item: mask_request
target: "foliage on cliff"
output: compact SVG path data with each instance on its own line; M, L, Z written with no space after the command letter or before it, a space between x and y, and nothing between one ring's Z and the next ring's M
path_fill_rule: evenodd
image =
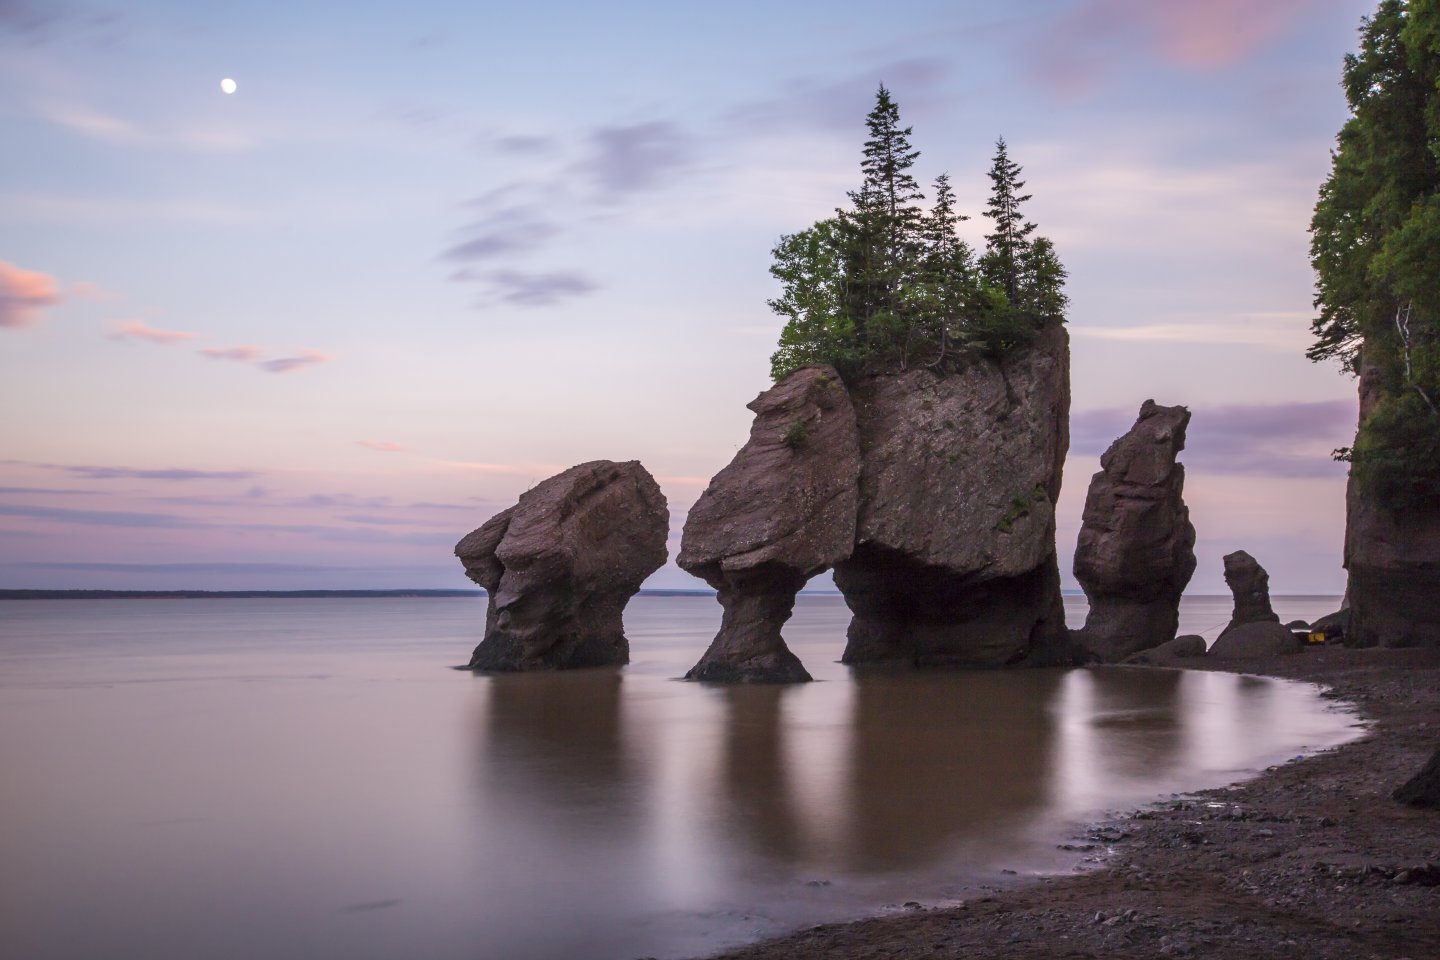
M1378 373L1379 400L1361 424L1354 447L1337 451L1337 458L1351 460L1353 474L1362 491L1393 508L1440 502L1440 0L1382 0L1375 15L1362 21L1360 50L1345 59L1344 88L1352 114L1338 135L1329 178L1321 188L1312 223L1311 259L1317 273L1315 342L1306 354L1313 360L1335 358L1353 373L1363 364Z
M992 192L985 214L994 224L979 258L958 233L958 224L967 218L958 214L947 174L934 180L934 202L928 211L919 205L925 198L911 172L919 153L910 143L911 127L901 127L898 107L882 85L866 121L869 133L863 149L861 187L848 193L849 205L800 232L783 236L773 251L772 273L782 284L782 293L768 305L787 320L771 363L776 380L808 364L831 363L846 374L864 369L904 369L913 365L948 366L977 351L998 356L1029 343L1045 323L1064 321L1066 273L1049 239L1032 236L1037 227L1023 218L1019 206L1030 199L1003 139L999 141L991 170Z

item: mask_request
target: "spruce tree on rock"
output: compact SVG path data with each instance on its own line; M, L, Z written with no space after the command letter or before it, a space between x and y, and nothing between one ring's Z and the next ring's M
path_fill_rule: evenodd
M985 215L994 222L994 232L986 235L987 249L980 263L985 281L1002 289L1012 302L1016 302L1022 267L1021 262L1031 234L1036 228L1035 224L1026 222L1020 212L1020 205L1030 200L1032 196L1020 193L1026 183L1020 180L1021 166L1010 159L1004 137L996 141L996 151L989 174L993 186Z

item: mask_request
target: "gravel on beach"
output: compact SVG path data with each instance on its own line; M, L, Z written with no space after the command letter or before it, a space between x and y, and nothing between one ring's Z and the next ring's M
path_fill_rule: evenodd
M1324 646L1293 655L1246 661L1198 662L1197 667L1312 681L1328 687L1325 695L1356 704L1370 735L1331 751L1272 768L1259 778L1130 812L1091 827L1091 842L1110 852L1100 867L977 896L957 906L911 909L881 917L823 926L727 952L715 960L877 960L881 958L1100 958L1119 960L1164 957L1291 958L1298 960L1429 960L1440 957L1440 812L1411 809L1392 800L1391 792L1422 768L1440 743L1440 650L1349 649Z

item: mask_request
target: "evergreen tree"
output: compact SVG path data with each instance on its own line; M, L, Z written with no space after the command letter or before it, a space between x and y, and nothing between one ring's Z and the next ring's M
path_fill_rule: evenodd
M1313 360L1334 358L1353 373L1362 362L1376 372L1379 401L1358 431L1355 445L1336 454L1352 461L1352 473L1363 492L1393 507L1423 502L1440 503L1440 273L1440 3L1435 0L1382 0L1374 16L1362 21L1360 51L1345 58L1344 87L1352 114L1338 135L1329 178L1321 188L1312 223L1311 258L1317 274L1315 341L1306 353Z
M1030 200L1031 195L1019 193L1026 185L1018 178L1023 168L1009 158L1006 141L1002 137L996 141L996 151L989 174L993 186L985 215L993 221L994 232L986 235L987 249L980 265L986 281L1002 289L1012 302L1016 301L1022 266L1021 262L1031 234L1036 228L1035 224L1026 222L1020 214L1020 205Z
M900 126L899 108L883 84L878 88L875 106L865 119L869 135L863 146L861 167L863 179L861 189L848 193L852 208L839 210L839 240L844 248L845 310L852 318L857 331L867 342L878 345L893 341L901 332L900 294L914 265L921 213L916 203L924 198L910 171L919 155L909 141L913 128Z

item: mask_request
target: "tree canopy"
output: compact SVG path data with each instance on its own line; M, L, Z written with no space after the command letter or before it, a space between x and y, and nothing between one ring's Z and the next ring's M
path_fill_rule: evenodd
M861 186L847 194L849 205L800 232L783 236L773 251L772 273L783 289L768 305L787 320L771 363L776 380L805 365L830 362L847 375L867 370L902 369L914 364L950 366L978 353L1001 354L1028 344L1044 324L1063 321L1067 301L1062 289L1066 273L1049 239L1032 236L1036 227L1021 216L1021 167L1010 159L1004 139L998 141L991 173L992 193L985 215L995 222L980 258L958 234L958 225L967 218L959 213L947 173L934 180L934 204L927 210L920 206L925 198L912 171L920 152L911 145L912 127L902 127L898 106L882 84L866 122L868 137L862 148Z
M1352 474L1364 492L1395 508L1419 503L1440 504L1440 275L1440 0L1382 0L1375 14L1362 22L1359 51L1345 58L1343 83L1351 115L1337 137L1330 176L1321 188L1311 227L1311 257L1317 276L1315 339L1307 354L1312 360L1336 359L1351 373L1365 365L1378 380L1378 401L1360 426L1354 447L1337 451L1337 457L1352 462Z

